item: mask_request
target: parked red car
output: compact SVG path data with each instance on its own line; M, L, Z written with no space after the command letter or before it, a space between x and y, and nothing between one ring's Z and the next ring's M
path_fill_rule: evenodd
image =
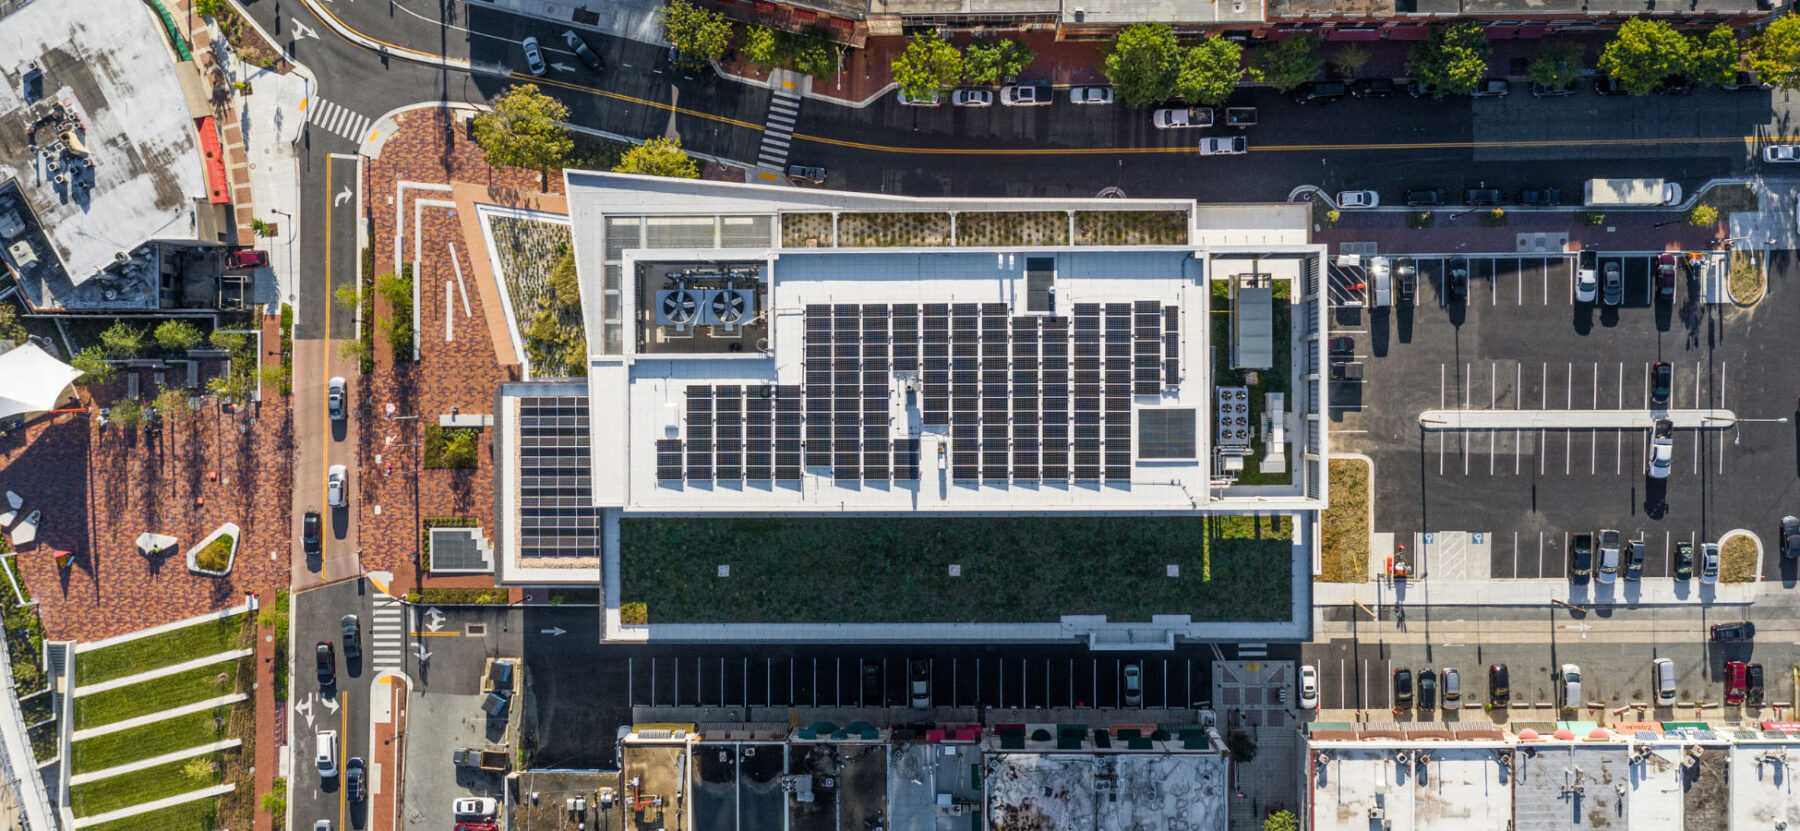
M455 831L497 831L497 825L490 822L466 822L455 824Z
M258 268L268 266L269 261L267 252L259 250L238 250L227 253L226 262L226 270L234 270Z
M1747 666L1745 662L1739 661L1730 661L1725 665L1726 677L1725 703L1729 705L1740 705L1745 701L1747 682L1746 678Z

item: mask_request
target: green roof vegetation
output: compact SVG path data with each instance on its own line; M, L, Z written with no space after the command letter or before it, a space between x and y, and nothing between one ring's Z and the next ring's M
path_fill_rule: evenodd
M852 517L739 518L735 519L628 517L622 521L622 601L643 604L648 623L703 622L1047 622L1068 615L1103 614L1114 620L1147 620L1154 614L1189 614L1197 620L1285 621L1291 610L1291 527L1286 518L1258 517L1137 517L914 518ZM719 565L730 565L729 577L718 577ZM1179 577L1166 576L1170 564L1179 566ZM960 566L961 577L948 575L952 564Z

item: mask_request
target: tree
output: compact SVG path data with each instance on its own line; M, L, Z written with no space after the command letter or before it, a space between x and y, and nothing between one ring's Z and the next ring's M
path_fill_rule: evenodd
M1527 66L1527 74L1532 82L1551 89L1563 89L1575 83L1581 70L1582 48L1575 43L1557 41L1546 44Z
M211 759L204 757L196 757L183 766L182 771L187 778L196 782L207 780L214 776L216 768L214 763Z
M170 352L184 352L197 346L205 338L198 328L188 321L180 319L170 319L159 324L153 332L153 338L160 348Z
M699 169L697 163L683 152L678 138L657 137L627 151L612 171L616 172L692 179L699 178Z
M1172 29L1167 24L1136 24L1119 31L1104 49L1103 71L1122 101L1128 105L1140 107L1167 99L1173 92L1180 69L1182 54Z
M1175 95L1183 100L1211 106L1224 103L1239 82L1249 71L1241 66L1241 48L1238 43L1215 35L1207 38L1183 52L1174 90Z
M1273 812L1266 817L1262 826L1263 831L1298 831L1299 827L1297 818L1292 812L1285 810Z
M10 303L0 302L0 339L22 342L26 340L28 335L23 326L18 323L16 308Z
M1351 43L1338 49L1329 62L1341 77L1348 78L1353 78L1367 62L1370 56L1366 49L1355 43Z
M215 348L235 353L247 346L248 338L244 333L215 329L209 337L210 344Z
M1035 52L1018 41L1006 40L977 40L964 50L965 80L972 84L990 84L1004 78L1011 78L1020 74L1035 58Z
M935 30L929 30L913 35L905 50L892 60L892 75L904 94L917 100L933 100L940 90L955 85L962 76L964 68L962 55Z
M670 0L664 11L663 27L665 38L679 51L678 62L690 68L697 68L721 59L731 44L731 26L722 13L697 6L684 0Z
M819 78L828 78L836 74L838 66L838 45L818 30L809 30L796 34L782 33L785 53L789 55L794 69L799 72Z
M83 373L78 380L82 385L104 384L116 376L116 367L107 361L107 351L100 345L92 345L81 350L73 356L70 363L73 368Z
M1257 746L1254 740L1248 734L1240 732L1233 732L1228 740L1227 745L1234 761L1240 764L1248 763L1253 760L1257 752Z
M1485 33L1479 23L1465 22L1445 27L1435 27L1427 39L1415 45L1408 59L1409 72L1417 80L1434 88L1434 96L1468 93L1486 74L1490 47Z
M163 386L153 400L153 405L162 415L166 419L172 422L184 420L190 413L189 403L190 397L185 390L175 386Z
M1271 46L1262 46L1252 52L1250 66L1262 76L1262 80L1282 92L1290 91L1318 76L1322 69L1322 64L1318 54L1318 47L1322 40L1319 36L1302 36L1288 39Z
M1666 78L1685 75L1690 67L1691 47L1689 40L1665 21L1634 18L1626 21L1602 49L1598 64L1627 94L1640 95L1648 93Z
M358 307L360 300L359 288L354 282L338 286L333 292L333 299L340 306L347 310L353 311Z
M759 26L748 26L743 29L739 38L738 55L762 71L769 71L779 64L777 35L773 30Z
M1785 90L1800 89L1800 15L1788 14L1775 19L1757 35L1750 59L1750 67L1759 74L1761 80Z
M1720 24L1704 34L1689 36L1691 53L1689 71L1690 78L1697 84L1716 86L1732 83L1742 62L1743 50L1733 30L1725 24Z
M473 125L473 137L493 164L527 169L544 173L562 166L573 150L573 139L562 125L570 117L567 108L560 102L541 93L533 83L510 87L495 103L494 109L477 117Z
M121 320L116 322L100 334L100 341L107 355L116 358L133 358L141 351L143 335L142 330Z
M1702 227L1717 225L1718 220L1718 210L1711 205L1697 205L1687 214L1686 223L1691 226Z
M122 398L113 402L109 409L109 418L123 427L130 428L137 426L142 420L142 406L136 398Z

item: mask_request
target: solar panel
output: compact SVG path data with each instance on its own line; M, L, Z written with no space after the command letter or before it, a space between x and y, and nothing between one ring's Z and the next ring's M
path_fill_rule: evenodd
M896 479L907 480L917 480L919 476L919 444L917 439L908 438L897 441L894 448L894 475Z
M682 478L682 442L677 439L659 439L657 443L657 480L678 480Z
M689 440L686 445L686 474L685 478L691 481L708 481L713 479L712 454L711 442L706 440Z

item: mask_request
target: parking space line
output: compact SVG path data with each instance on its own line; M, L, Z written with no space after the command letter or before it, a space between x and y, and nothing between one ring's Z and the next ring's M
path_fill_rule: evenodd
M1642 393L1643 407L1648 410L1650 406L1650 372L1649 365L1643 364L1645 370L1643 376Z
M1616 464L1615 475L1622 475L1622 442L1623 430L1614 430L1616 439L1615 446Z
M1665 530L1665 563L1664 576L1673 576L1672 561L1672 545L1671 540L1672 536L1672 532Z
M1540 530L1539 534L1538 557L1538 574L1541 578L1543 575L1544 534L1544 533Z
M1446 388L1447 378L1446 374L1447 370L1445 364L1440 363L1440 404L1439 409L1447 409L1447 403L1446 398L1447 392Z
M1727 362L1721 361L1719 387L1718 408L1723 410L1726 404L1727 374ZM1725 471L1725 454L1724 431L1719 431L1719 447L1718 451L1719 465L1718 474L1723 475Z
M1445 440L1444 431L1438 431L1440 439L1440 452L1439 469L1438 473L1441 477L1444 472L1444 464Z

